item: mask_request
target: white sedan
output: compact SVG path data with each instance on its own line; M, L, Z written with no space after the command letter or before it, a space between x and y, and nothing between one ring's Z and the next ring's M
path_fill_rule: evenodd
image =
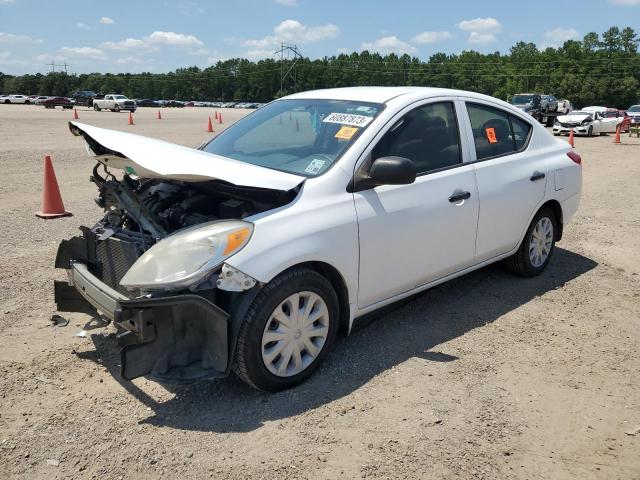
M565 134L569 135L572 129L575 135L590 136L616 132L616 128L624 119L623 117L615 118L606 117L606 115L598 109L606 107L591 107L590 111L586 109L573 111L566 115L557 117L553 127L553 134L557 136Z
M22 95L9 95L2 99L2 101L6 104L30 104L31 102L30 98L28 96Z
M349 332L355 319L404 298L502 259L509 270L525 278L541 274L552 259L555 244L579 206L582 173L580 157L524 112L500 100L467 91L411 87L360 87L296 93L255 110L197 150L135 135L71 122L71 132L84 138L97 164L90 179L99 187L98 204L105 208L105 216L81 235L61 242L55 266L68 270L69 282L56 282L55 297L59 311L98 312L112 319L120 330L122 376L129 380L143 375L169 383L224 376L234 371L251 386L271 392L291 387L310 377L326 356L339 332Z

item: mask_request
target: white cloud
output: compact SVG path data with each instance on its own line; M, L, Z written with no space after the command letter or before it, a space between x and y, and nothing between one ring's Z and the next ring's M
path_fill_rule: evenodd
M492 43L498 40L494 34L486 33L480 33L475 31L470 33L468 40L469 43L473 45L486 45Z
M499 33L502 27L499 21L492 17L488 17L484 18L477 18L470 20L463 20L456 25L462 30L472 32L495 33Z
M100 45L102 48L116 50L126 50L130 49L147 50L157 50L159 46L172 46L184 48L190 48L203 47L204 43L195 36L173 32L155 31L148 36L140 39L130 38L115 42L105 42ZM201 48L195 52L202 52Z
M572 28L565 28L559 27L554 29L546 31L544 35L546 41L548 46L560 46L565 42L569 40L576 40L580 39L580 35L576 29Z
M502 26L498 20L492 17L478 18L460 21L457 25L463 31L469 32L468 42L473 45L486 45L495 42L497 39L496 34L501 32Z
M76 27L82 29L89 30L94 28L84 23L80 22L78 22L77 24L76 22Z
M100 24L110 25L115 23L113 19L109 17L101 17L99 21Z
M415 47L399 39L395 36L389 36L385 37L381 37L373 42L363 42L360 47L364 50L378 52L384 54L392 53L401 54L409 54L416 51Z
M0 5L4 5L13 4L15 3L15 0L0 0Z
M283 6L296 6L298 5L297 0L275 0L275 4L276 3Z
M640 0L609 0L609 3L616 4L614 5L632 6L636 6L640 5Z
M333 24L329 24L314 26L308 26L303 24L296 20L289 19L282 22L273 29L274 34L266 36L260 39L248 39L243 41L242 45L251 49L249 50L255 53L275 48L282 42L301 44L317 42L337 37L339 33L339 28Z
M8 33L0 32L0 43L11 44L41 44L43 40L24 35L19 35Z
M145 39L151 44L160 45L168 45L188 47L202 46L203 42L193 35L187 35L173 32L155 31Z
M60 54L65 55L95 59L101 59L105 57L105 53L101 50L96 48L90 47L64 47L60 49Z
M453 38L453 35L448 31L425 31L413 37L411 41L417 44L427 44L449 39Z

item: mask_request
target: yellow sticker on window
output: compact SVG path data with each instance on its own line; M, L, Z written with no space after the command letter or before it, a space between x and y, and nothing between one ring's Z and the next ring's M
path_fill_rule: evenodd
M353 136L358 130L358 128L354 127L342 126L338 132L333 136L337 139L346 140L350 140Z

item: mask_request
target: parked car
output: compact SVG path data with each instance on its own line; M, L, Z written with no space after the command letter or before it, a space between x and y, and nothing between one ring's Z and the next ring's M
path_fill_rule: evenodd
M102 312L120 329L122 375L126 380L145 375L168 383L227 375L232 370L253 387L273 391L294 386L309 377L325 358L339 331L349 332L355 318L501 259L515 273L528 278L542 273L550 262L557 241L578 208L581 189L581 159L566 142L555 140L540 124L514 106L474 92L418 87L360 87L298 93L270 103L236 123L197 150L127 133L71 122L71 132L84 138L93 157L87 165L100 192L96 200L106 215L80 236L61 242L55 266L68 270L70 282L57 281L54 296L60 311ZM276 121L291 114L297 121ZM92 167L98 161L106 170Z
M556 111L558 107L557 99L552 95L544 95L533 93L526 93L522 94L516 94L511 99L511 104L536 117L537 112L544 114Z
M136 100L136 105L139 107L160 107L160 103L154 100L148 99L144 99L140 100Z
M37 105L43 104L41 103L51 97L49 96L37 96L37 97L33 99L33 103Z
M604 118L611 118L618 119L617 125L620 125L620 129L621 133L628 133L630 125L630 118L627 116L625 111L612 108L607 108L603 115Z
M73 108L74 104L70 98L56 96L58 97L50 97L40 103L46 108L52 109L58 106L62 107L64 109L69 109Z
M631 122L631 118L627 113L626 111L622 110L618 110L619 117L622 117L623 119L622 123L620 123L621 131L621 133L629 133L630 131Z
M94 110L99 111L105 108L114 112L127 111L134 113L137 107L135 101L128 99L125 95L117 94L108 94L102 99L94 99L93 104Z
M6 104L30 104L31 100L27 96L23 95L17 95L13 94L15 95L9 95L4 98L3 101Z
M103 98L104 96L93 91L89 91L85 90L86 91L77 91L72 94L71 98L75 101L76 105L80 106L84 106L93 107L93 100Z
M630 119L631 124L635 125L640 124L640 105L631 105L626 111L627 115L631 118Z
M560 114L566 114L573 110L573 106L569 100L564 99L562 100L558 100L558 104L557 111Z
M184 103L176 100L167 100L163 102L163 106L166 107L170 107L181 108L185 106Z
M611 118L606 118L605 113L595 110L583 110L575 110L566 115L557 117L556 121L553 127L553 134L557 136L564 134L569 134L571 130L577 135L590 136L616 132L617 125L623 121L615 117Z
M541 95L541 107L543 112L546 113L556 112L558 109L558 101L556 97L552 95Z

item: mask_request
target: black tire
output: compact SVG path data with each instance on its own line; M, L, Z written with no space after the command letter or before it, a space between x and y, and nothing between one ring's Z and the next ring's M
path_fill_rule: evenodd
M558 227L556 216L551 208L545 207L538 212L534 217L518 250L511 256L504 260L505 267L511 272L520 276L527 277L537 276L544 271L553 255ZM545 261L541 265L537 267L532 264L529 253L529 247L533 231L535 226L544 216L550 219L553 230L552 233L552 242L549 253Z
M299 384L312 375L326 357L336 336L339 318L339 304L337 294L327 279L315 271L308 268L296 268L278 275L262 289L249 308L240 328L233 366L234 372L245 382L257 389L274 392L287 389ZM290 295L302 291L311 291L323 298L329 313L329 329L326 340L319 354L306 369L291 377L280 377L273 374L267 369L262 358L262 336L266 325L273 311Z
M590 126L588 130L587 135L588 137L592 137L593 135L593 126Z
M115 112L120 112L120 108L117 104L114 109Z
M99 112L101 110L99 106L96 104L94 104L93 107L94 111L98 111Z

